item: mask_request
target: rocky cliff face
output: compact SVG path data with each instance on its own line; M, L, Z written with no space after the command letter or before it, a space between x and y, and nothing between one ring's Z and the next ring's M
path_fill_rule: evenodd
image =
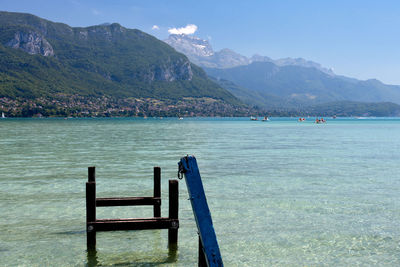
M164 81L171 82L179 80L186 80L191 81L193 77L193 74L190 62L184 59L179 59L175 61L168 60L166 63L155 66L150 70L146 76L148 82L157 81Z
M14 38L7 42L6 46L8 46L16 49L20 49L30 54L40 54L44 56L54 56L54 52L53 48L50 44L42 35L34 31L24 32L19 31L15 33Z

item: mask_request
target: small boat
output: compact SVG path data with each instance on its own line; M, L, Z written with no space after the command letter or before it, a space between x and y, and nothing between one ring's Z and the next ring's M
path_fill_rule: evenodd
M315 123L319 123L317 124L322 123L326 123L326 119L325 121L324 118L318 119L320 118L316 118L316 119Z
M256 117L251 116L250 119L252 121L257 121L259 119Z
M183 120L183 117L179 117L179 120Z
M1 118L6 118L4 112L2 112L2 114Z
M304 118L299 118L298 120L299 122L303 122L307 120Z
M261 120L264 121L269 121L269 118L267 116L263 116L265 117Z

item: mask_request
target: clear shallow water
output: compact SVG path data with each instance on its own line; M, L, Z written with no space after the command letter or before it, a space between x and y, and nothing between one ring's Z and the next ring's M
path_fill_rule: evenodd
M400 119L336 119L319 126L311 122L299 123L294 119L273 119L269 122L254 122L244 119L150 119L0 119L0 266L87 266L85 222L85 187L88 166L97 166L97 197L128 196L148 196L152 194L152 167L160 165L162 169L162 214L168 215L168 179L176 177L178 161L182 155L193 154L197 157L225 266L400 266L400 174L399 169ZM94 261L100 266L197 266L197 237L196 228L184 182L180 182L180 215L179 248L176 258L168 255L167 230L97 233L97 257ZM97 208L97 217L152 217L151 207Z

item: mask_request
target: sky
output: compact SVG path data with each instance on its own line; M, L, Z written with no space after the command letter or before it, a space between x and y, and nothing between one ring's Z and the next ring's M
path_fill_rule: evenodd
M30 13L52 21L65 23L74 27L78 26L82 27L100 24L116 22L127 28L136 28L163 40L168 37L169 31L173 33L184 31L209 41L215 51L226 47L246 56L258 54L275 59L289 57L300 57L317 62L328 68L332 68L335 73L364 80L375 78L387 84L400 84L400 1L392 0L369 1L347 0L326 1L322 0L258 0L239 1L213 0L181 1L167 0L163 1L143 0L95 0L0 0L0 11L6 11Z

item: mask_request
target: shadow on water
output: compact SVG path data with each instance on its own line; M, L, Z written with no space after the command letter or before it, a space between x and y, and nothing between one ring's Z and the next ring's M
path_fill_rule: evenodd
M150 261L140 261L142 262L129 261L123 262L119 261L118 263L112 264L107 263L106 265L109 266L157 266L176 262L178 257L177 256L177 248L175 245L174 247L170 247L168 250L168 255L165 259L160 261L160 260L152 262ZM96 249L89 249L91 250L87 250L87 262L86 266L88 267L92 267L103 266L101 262L99 261Z
M73 235L86 234L86 230L81 230L77 231L71 231L57 232L54 234L61 235Z

